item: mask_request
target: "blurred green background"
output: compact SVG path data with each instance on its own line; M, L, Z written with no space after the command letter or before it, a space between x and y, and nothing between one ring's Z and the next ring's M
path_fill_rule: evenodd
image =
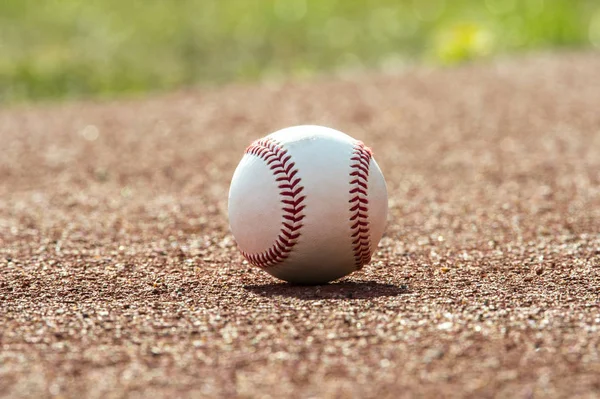
M600 46L600 0L591 0L247 0L0 0L0 103L79 97L102 97L169 89L197 84L219 84L224 82L255 80L267 77L304 76L318 72L362 68L395 68L406 63L423 62L441 65L451 65L484 57L527 50Z

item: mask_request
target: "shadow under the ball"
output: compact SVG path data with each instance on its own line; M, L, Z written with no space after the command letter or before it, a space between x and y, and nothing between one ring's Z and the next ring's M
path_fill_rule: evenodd
M297 285L286 283L275 283L259 285L250 285L244 286L244 289L259 295L269 297L277 296L290 297L307 300L336 299L368 299L380 297L391 297L409 293L408 286L402 285L384 284L372 281L343 281L341 282L319 285Z

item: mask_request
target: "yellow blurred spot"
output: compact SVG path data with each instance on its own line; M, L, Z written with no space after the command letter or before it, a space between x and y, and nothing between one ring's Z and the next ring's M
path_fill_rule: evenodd
M441 270L442 273L447 273L450 269L446 267L442 267Z
M443 64L454 64L473 59L483 57L491 53L494 45L494 39L492 33L480 25L469 23L463 23L452 27L444 31L439 35L435 48L435 55Z

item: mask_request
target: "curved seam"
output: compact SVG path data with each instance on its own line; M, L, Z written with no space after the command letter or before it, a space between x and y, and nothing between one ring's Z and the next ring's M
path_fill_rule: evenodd
M361 142L356 140L351 157L349 201L352 247L356 268L360 269L371 260L372 253L370 235L370 223L368 215L369 202L368 195L368 186L369 168L372 155L372 151Z
M302 221L305 216L303 211L306 206L304 202L306 197L303 193L304 188L301 184L301 178L297 176L298 171L291 157L278 141L270 138L264 138L254 142L246 149L245 153L255 156L265 161L273 174L278 185L280 201L283 205L282 210L283 212L281 226L278 236L272 246L265 251L258 253L249 253L240 249L241 253L251 264L263 268L275 266L288 258L301 235Z

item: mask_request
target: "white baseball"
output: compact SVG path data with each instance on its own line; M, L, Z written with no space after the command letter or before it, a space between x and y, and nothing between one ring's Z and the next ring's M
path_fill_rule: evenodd
M243 255L250 263L263 269L275 277L292 283L309 284L325 283L359 270L368 263L384 232L388 206L385 180L369 149L361 142L341 132L321 126L296 126L280 130L254 142L247 149L232 178L228 207L231 230Z

